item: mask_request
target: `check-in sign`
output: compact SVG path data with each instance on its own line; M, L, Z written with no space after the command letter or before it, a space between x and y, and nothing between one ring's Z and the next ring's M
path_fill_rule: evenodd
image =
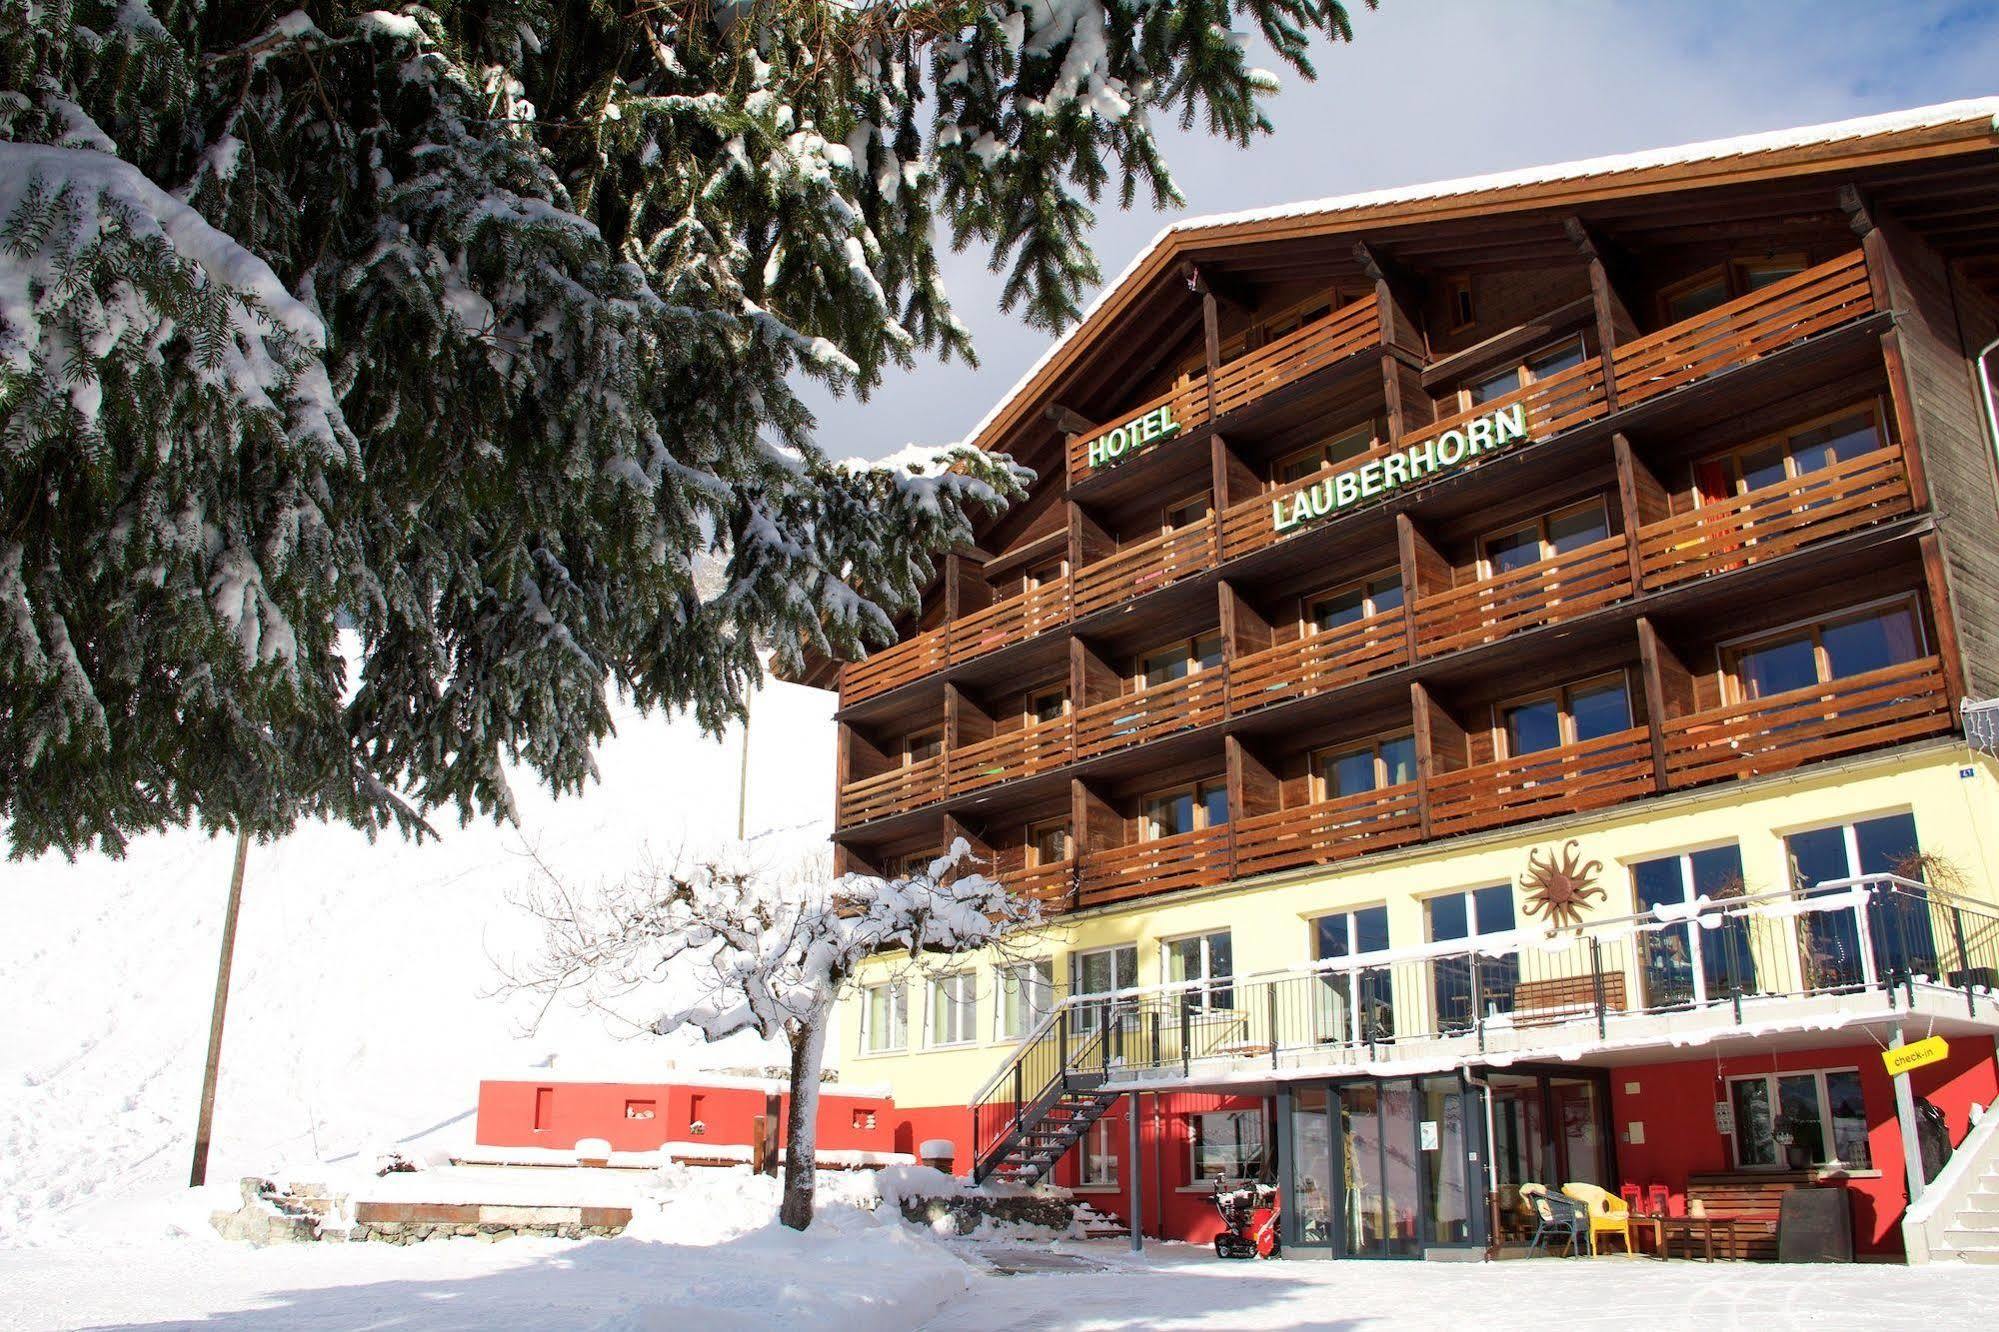
M1944 1038L1933 1036L1922 1040L1902 1046L1884 1050L1882 1056L1888 1073L1891 1077L1907 1073L1915 1069L1947 1059L1949 1048Z

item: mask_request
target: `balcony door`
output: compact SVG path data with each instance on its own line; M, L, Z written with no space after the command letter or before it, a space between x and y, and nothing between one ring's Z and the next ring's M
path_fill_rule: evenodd
M1499 728L1506 758L1517 758L1602 738L1630 729L1633 724L1628 683L1623 672L1561 687L1546 693L1499 706Z
M1917 883L1924 874L1914 815L1898 813L1790 834L1784 838L1796 894L1809 898L1843 892L1823 885L1866 875L1893 875ZM1938 976L1937 951L1927 895L1919 887L1891 894L1877 893L1867 908L1876 980L1885 983L1909 974ZM1804 915L1796 920L1799 957L1805 989L1819 991L1858 988L1866 978L1857 917L1850 908Z
M1504 933L1515 928L1513 889L1508 883L1473 890L1445 894L1428 899L1425 905L1431 942L1466 941L1466 953L1436 958L1432 964L1436 1031L1447 1032L1469 1030L1477 1019L1490 1012L1511 1013L1520 960L1514 955L1475 958L1470 953L1470 942L1482 936Z
M1915 661L1923 655L1922 627L1912 600L1902 599L1842 617L1798 626L1726 647L1727 676L1738 701L1747 702L1821 685Z
M1082 1003L1076 1010L1077 1028L1087 1036L1102 1029L1113 1006L1108 996L1137 986L1136 945L1120 945L1074 954L1071 958L1071 992L1086 1001L1093 996L1107 996L1099 1001ZM1072 1060L1078 1059L1078 1052L1072 1049Z

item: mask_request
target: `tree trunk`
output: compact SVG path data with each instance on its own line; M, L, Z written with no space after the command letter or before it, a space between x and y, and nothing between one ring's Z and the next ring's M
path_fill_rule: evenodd
M830 1014L821 1009L791 1037L791 1097L786 1128L786 1157L784 1167L784 1190L780 1219L785 1226L804 1232L812 1221L816 1178L816 1124L826 1027Z

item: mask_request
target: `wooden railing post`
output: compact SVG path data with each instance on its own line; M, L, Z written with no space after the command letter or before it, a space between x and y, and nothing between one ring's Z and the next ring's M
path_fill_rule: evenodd
M1609 245L1580 217L1565 219L1565 227L1571 239L1587 260L1599 353L1602 365L1603 391L1607 410L1613 412L1619 409L1614 358L1616 348L1624 333L1636 334L1636 326L1612 279L1609 264L1612 255Z
M1663 675L1664 661L1672 655L1663 649L1654 626L1648 617L1640 616L1637 625L1648 718L1655 792L1669 790L1670 782L1665 741L1666 726L1669 716L1665 681Z
M1954 713L1959 702L1967 697L1966 685L1955 611L1951 596L1942 536L1933 531L1921 535L1918 540L1936 650L1943 667L1948 704Z
M1657 481L1636 457L1629 440L1621 431L1611 435L1618 479L1620 504L1627 548L1633 596L1643 595L1644 587L1644 569L1641 545L1641 529L1648 520L1640 489L1640 472L1652 491L1661 491Z

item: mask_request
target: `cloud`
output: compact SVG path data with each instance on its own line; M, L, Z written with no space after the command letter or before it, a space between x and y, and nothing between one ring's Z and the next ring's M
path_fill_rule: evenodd
M1165 134L1167 154L1189 205L1177 213L1104 211L1093 236L1102 270L1113 275L1167 222L1184 215L1224 211L1826 121L1999 91L1999 14L1986 5L1907 0L1891 5L1850 0L1713 0L1668 4L1569 0L1384 0L1381 11L1354 13L1355 44L1319 50L1315 84L1290 76L1270 108L1277 133L1243 151L1193 132ZM997 310L1000 283L980 252L949 256L943 269L958 315L973 330L982 362L978 369L921 358L911 371L891 370L869 402L834 398L813 386L805 395L820 419L819 441L833 457L878 457L911 442L935 444L959 439L1039 356L1047 337Z

